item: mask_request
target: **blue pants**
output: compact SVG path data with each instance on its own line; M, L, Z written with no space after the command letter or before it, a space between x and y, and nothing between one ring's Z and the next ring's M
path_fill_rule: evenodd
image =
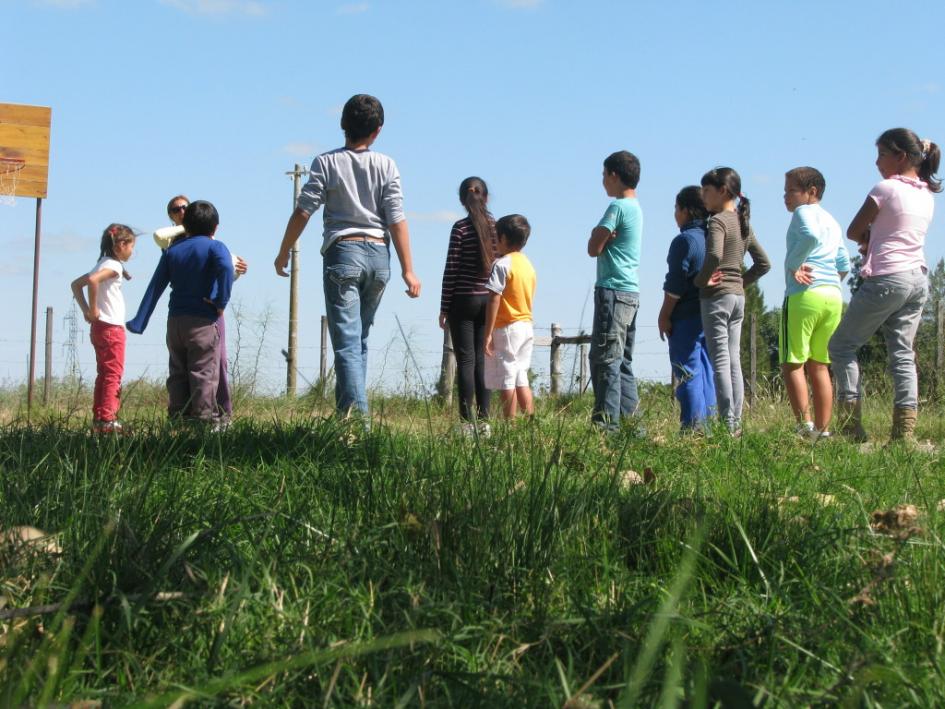
M712 366L708 355L701 317L696 316L672 322L672 331L668 338L670 360L676 380L675 395L680 405L680 422L683 429L700 428L705 420L715 414L716 398Z
M592 420L608 427L616 427L622 417L627 417L636 413L639 403L637 386L632 367L632 362L636 328L636 318L639 307L639 293L596 287L594 316L589 356L590 371L595 400Z
M323 256L323 281L326 305L326 313L334 355L336 410L343 416L354 410L363 414L369 413L366 389L367 345L368 334L385 288L390 277L389 250L385 244L365 241L340 241L334 243Z

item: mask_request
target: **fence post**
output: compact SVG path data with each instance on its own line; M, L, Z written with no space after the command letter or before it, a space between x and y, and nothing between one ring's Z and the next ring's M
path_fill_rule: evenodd
M320 386L324 389L327 380L328 364L327 348L328 338L328 325L327 316L322 315L320 321L320 353L319 376Z
M441 371L437 386L437 392L440 398L447 404L451 404L456 372L456 364L451 337L450 329L448 327L443 329L443 340L441 364Z
M934 379L936 383L936 394L938 394L939 383L942 379L945 368L945 300L940 299L937 303L936 316L936 346L935 361L936 371Z
M46 307L45 340L45 367L43 393L43 406L48 405L50 382L52 375L52 369L53 307Z
M558 396L560 391L561 369L560 343L558 339L561 335L562 330L560 325L556 323L552 323L551 328L550 367L551 379L550 392L552 396Z
M584 393L588 374L588 357L589 347L586 343L579 346L580 359L579 368L580 378L578 390L579 395Z
M750 313L750 358L749 391L749 406L753 406L756 399L757 375L757 350L756 346L757 324L757 318L755 313Z

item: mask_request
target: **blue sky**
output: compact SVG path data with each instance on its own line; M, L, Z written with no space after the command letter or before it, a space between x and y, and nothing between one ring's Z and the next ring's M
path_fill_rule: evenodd
M339 108L352 93L372 93L383 101L388 121L375 148L393 156L401 169L417 274L423 281L423 296L411 302L396 281L384 297L373 336L369 380L394 389L417 382L394 319L401 319L426 384L435 380L442 337L436 325L440 281L451 222L463 214L455 193L461 179L474 173L489 182L494 214L523 213L534 227L527 251L540 277L534 314L539 335L557 321L568 335L589 327L595 263L585 253L586 238L609 202L600 183L602 159L619 148L634 151L643 162L639 195L645 215L636 370L643 378L668 378L666 349L655 328L676 191L718 164L737 168L752 204L754 229L776 267L761 283L769 306L782 300L784 235L789 218L781 200L784 170L807 163L822 169L828 184L824 205L846 226L876 180L874 140L885 128L904 125L941 144L945 141L945 98L937 29L945 25L945 3L915 2L900 18L887 2L702 3L568 2L562 0L370 1L232 0L0 0L7 37L0 101L53 107L49 196L45 203L39 307L54 307L54 372L63 372L70 280L94 264L101 230L114 220L147 232L166 224L165 203L178 192L215 202L222 216L218 236L251 264L233 295L243 313L239 360L271 392L283 385L289 284L275 275L271 265L291 209L292 189L286 170L342 143ZM23 381L28 351L34 200L21 198L15 207L0 207L0 234L7 258L0 266L0 295L8 305L0 347L0 380ZM311 380L317 374L319 317L322 311L319 214L302 237L301 374ZM128 336L127 377L166 375L163 318L155 317L145 336ZM135 310L160 253L147 236L138 244L124 293L130 310ZM945 218L938 216L927 238L929 262L945 256ZM94 356L83 331L77 355L86 377L94 376ZM236 349L234 313L228 314L230 351ZM547 350L538 349L535 368L547 371Z

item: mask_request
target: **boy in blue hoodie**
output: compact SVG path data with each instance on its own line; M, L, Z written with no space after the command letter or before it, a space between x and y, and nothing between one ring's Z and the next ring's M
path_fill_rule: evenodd
M779 338L779 355L783 376L791 405L798 423L797 433L803 437L814 439L830 436L828 428L832 413L833 393L828 366L830 362L827 345L839 323L842 311L841 281L850 270L849 255L843 241L843 233L838 223L820 204L825 188L824 176L813 167L797 167L785 174L784 205L793 215L787 232L785 267L786 293L781 315ZM808 407L808 392L805 370L810 381L814 407L813 422Z
M185 234L163 252L135 317L127 323L127 330L139 334L144 331L155 308L166 287L171 286L166 338L169 354L169 372L167 380L169 416L211 422L216 414L216 396L219 372L219 332L215 324L229 301L234 275L232 257L226 246L213 238L219 223L219 215L213 204L198 199L187 206L183 220Z

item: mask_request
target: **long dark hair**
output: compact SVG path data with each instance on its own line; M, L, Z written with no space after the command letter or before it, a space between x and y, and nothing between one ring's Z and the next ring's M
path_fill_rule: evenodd
M472 175L462 181L459 188L459 199L467 211L474 228L479 238L483 273L490 273L494 259L496 235L493 217L487 208L488 188L483 179Z
M942 181L935 176L939 168L941 155L939 147L933 142L921 139L911 130L904 128L895 128L884 131L876 141L876 145L884 147L896 154L905 154L909 160L910 164L915 167L921 180L925 182L932 192L942 192Z
M128 241L134 241L136 237L135 232L129 227L123 224L111 223L103 232L100 243L100 253L99 258L116 258L114 248L117 243ZM123 267L122 274L125 279L131 279L130 275Z
M741 235L743 239L747 239L750 232L750 200L741 193L741 182L740 177L734 169L727 167L718 167L704 174L701 180L701 186L711 186L720 190L725 189L729 194L731 198L737 200L736 212L739 220Z
M683 187L676 196L675 204L678 208L685 211L689 216L689 220L698 220L704 222L709 217L703 201L700 187L695 185Z

